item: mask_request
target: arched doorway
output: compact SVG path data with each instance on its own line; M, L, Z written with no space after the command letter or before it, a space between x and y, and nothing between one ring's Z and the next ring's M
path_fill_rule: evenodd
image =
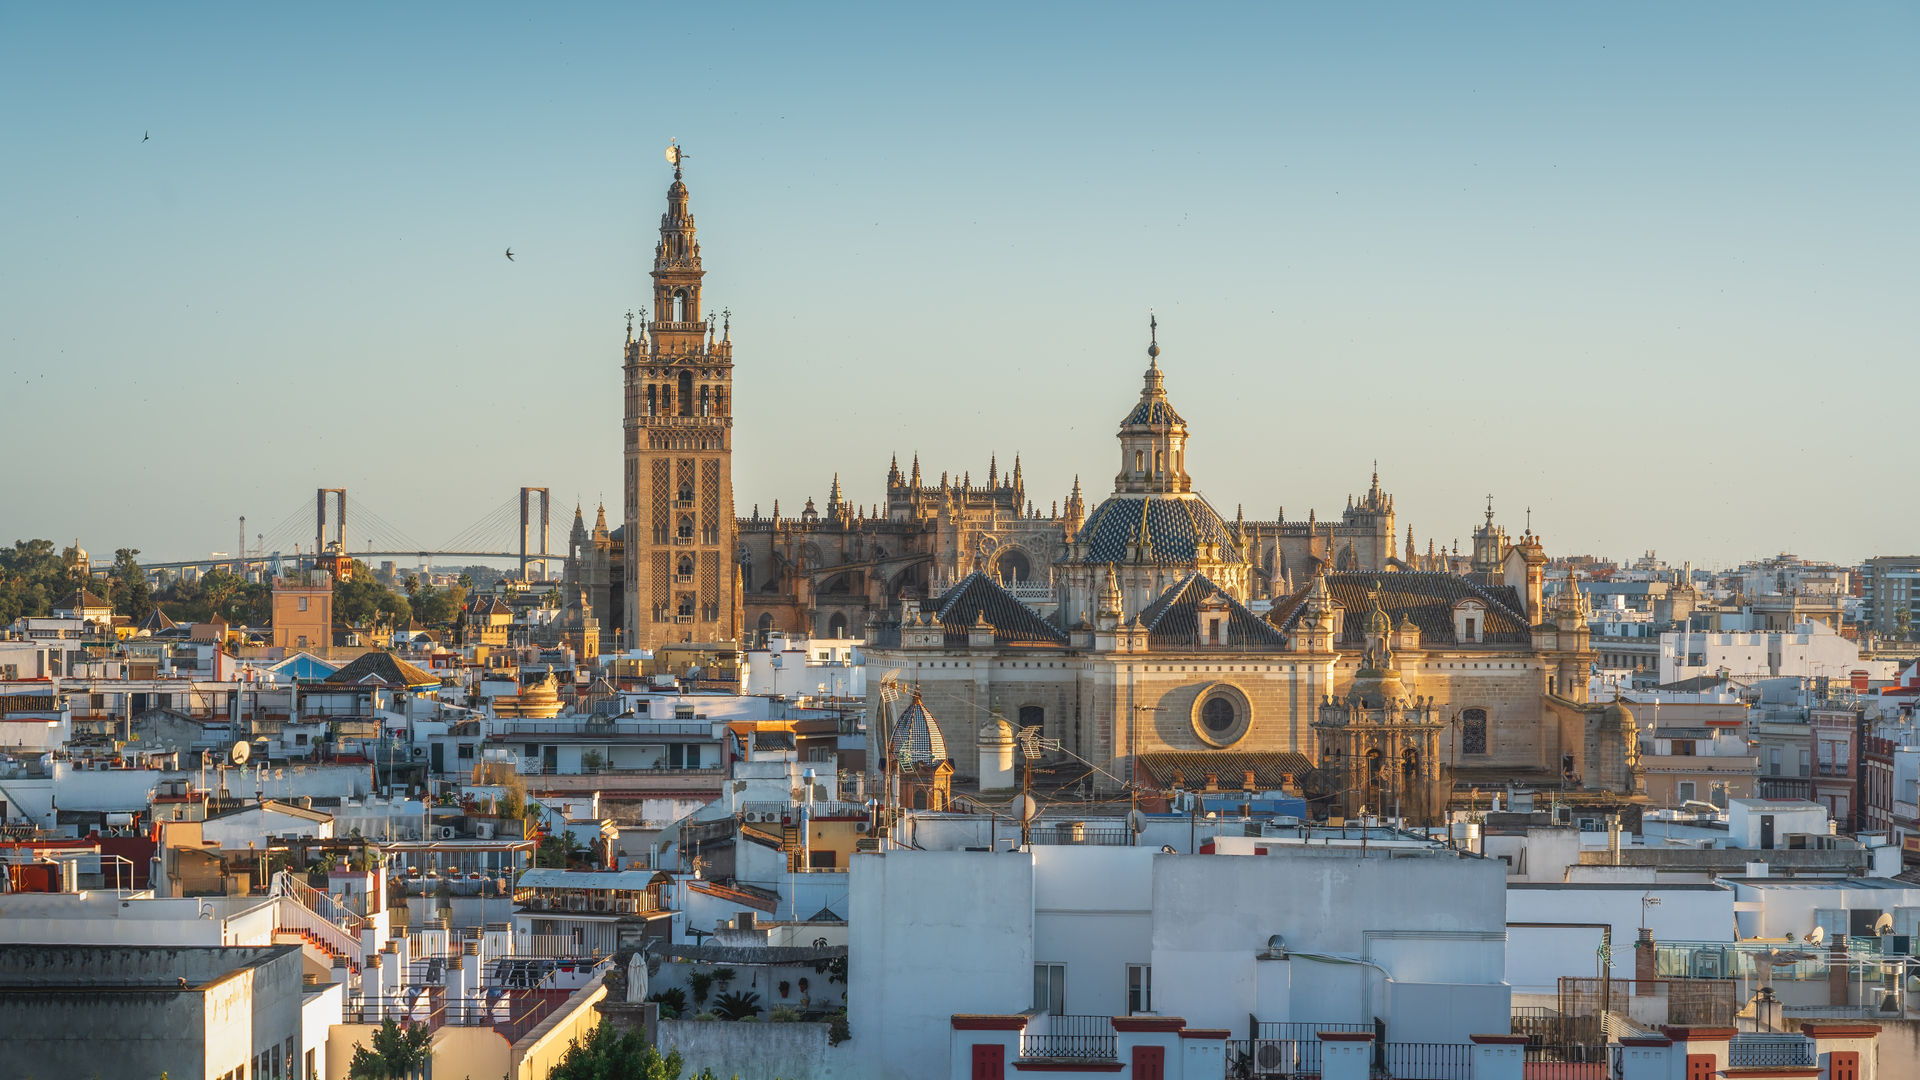
M996 575L1003 583L1011 584L1030 580L1032 576L1031 562L1024 553L1018 550L1010 549L1001 554L995 564Z
M837 612L829 619L827 627L827 637L835 639L847 638L848 622L846 614Z
M774 620L771 613L762 613L757 622L758 641L761 645L765 645L774 627Z

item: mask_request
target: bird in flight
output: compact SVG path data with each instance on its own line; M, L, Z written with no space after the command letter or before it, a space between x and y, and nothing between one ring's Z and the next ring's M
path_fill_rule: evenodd
M143 132L143 142L150 140L150 132Z
M505 250L505 256L509 261L513 261L514 257L513 253L510 247Z

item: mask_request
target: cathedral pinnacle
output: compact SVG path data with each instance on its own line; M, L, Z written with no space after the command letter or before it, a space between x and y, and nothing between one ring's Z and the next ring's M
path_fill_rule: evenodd
M1157 344L1157 318L1150 308L1150 344L1147 351L1150 359L1150 368L1157 368L1157 358L1160 351Z

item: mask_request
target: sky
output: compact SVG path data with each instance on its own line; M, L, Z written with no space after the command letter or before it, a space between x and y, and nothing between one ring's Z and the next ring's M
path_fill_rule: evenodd
M890 457L977 478L1016 455L1042 512L1079 477L1093 497L1111 488L1117 424L1138 396L1150 309L1157 314L1167 390L1189 425L1188 471L1222 514L1335 517L1377 462L1404 534L1465 543L1489 495L1510 531L1532 522L1550 552L1727 565L1784 551L1837 562L1920 549L1908 487L1920 244L1920 6L1909 4L1407 5L2 5L0 27L0 541L41 536L177 559L233 549L237 528L310 537L314 488L335 487L419 543L441 544L532 485L551 488L563 528L576 500L620 514L623 313L646 304L671 137L684 145L711 309L734 312L736 505L793 513L839 476L852 501L881 502Z

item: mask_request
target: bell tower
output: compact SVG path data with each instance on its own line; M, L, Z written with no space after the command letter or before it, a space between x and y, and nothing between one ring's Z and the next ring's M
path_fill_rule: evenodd
M684 151L672 144L666 154L674 169L652 268L654 310L651 322L642 314L637 339L630 319L624 356L625 388L625 647L650 649L666 643L738 640L733 581L736 525L731 482L731 348L728 312L717 321L705 312L702 295L704 271L683 170Z

